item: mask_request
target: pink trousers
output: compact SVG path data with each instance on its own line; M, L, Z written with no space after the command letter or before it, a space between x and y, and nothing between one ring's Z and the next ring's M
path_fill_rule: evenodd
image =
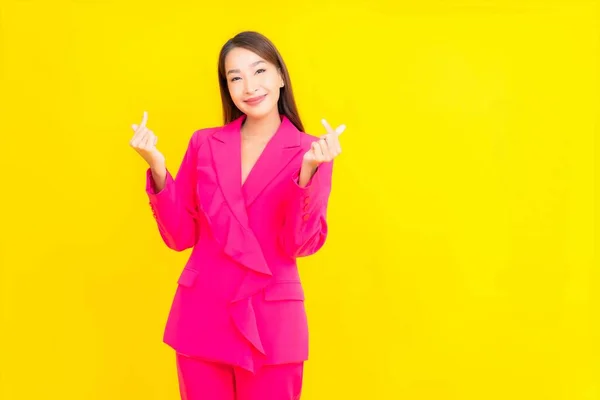
M303 375L303 363L268 366L264 366L255 374L245 370L227 365L208 362L176 353L180 394L182 400L299 400L301 392Z

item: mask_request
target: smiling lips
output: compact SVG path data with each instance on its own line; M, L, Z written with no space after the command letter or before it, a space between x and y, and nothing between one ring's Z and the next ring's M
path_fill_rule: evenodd
M263 101L266 96L266 94L264 95L258 96L250 98L244 101L249 105L253 106L257 105Z

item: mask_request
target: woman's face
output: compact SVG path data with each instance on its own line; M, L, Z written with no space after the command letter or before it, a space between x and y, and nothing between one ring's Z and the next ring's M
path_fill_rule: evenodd
M231 50L225 58L225 72L230 95L234 103L242 113L246 114L250 118L259 119L277 110L277 105L280 94L280 88L284 86L283 79L276 66L266 61L253 52L243 48L238 47Z

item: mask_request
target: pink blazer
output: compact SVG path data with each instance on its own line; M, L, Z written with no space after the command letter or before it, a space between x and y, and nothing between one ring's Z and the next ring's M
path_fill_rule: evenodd
M263 365L298 362L308 360L308 331L303 289L295 259L316 253L324 245L327 234L326 214L331 185L333 163L322 164L306 187L302 189L297 183L303 155L317 138L300 131L285 117L242 186L240 128L245 115L225 126L198 130L193 134L175 180L168 171L166 185L159 193L154 192L151 171L146 174L146 189L161 237L169 248L179 251L194 247L179 279L164 333L164 342L179 352L208 360L236 365L253 372Z

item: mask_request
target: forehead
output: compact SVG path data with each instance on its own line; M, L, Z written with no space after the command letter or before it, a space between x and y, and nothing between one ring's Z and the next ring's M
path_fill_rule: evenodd
M231 50L227 55L224 62L225 66L225 70L234 69L238 69L247 68L253 63L257 61L264 60L258 55L250 50L243 48L238 47Z

